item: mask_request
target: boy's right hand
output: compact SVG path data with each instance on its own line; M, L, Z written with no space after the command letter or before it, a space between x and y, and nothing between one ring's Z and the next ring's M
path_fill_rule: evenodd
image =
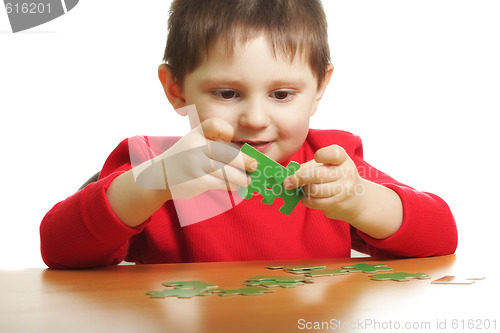
M174 145L162 154L153 159L153 163L142 170L136 179L137 185L148 188L163 188L169 190L171 199L189 199L208 190L217 189L235 191L241 186L248 186L250 178L245 171L254 171L257 167L256 160L240 152L237 146L230 143L234 133L233 127L225 121L219 118L211 118L203 122L183 137Z

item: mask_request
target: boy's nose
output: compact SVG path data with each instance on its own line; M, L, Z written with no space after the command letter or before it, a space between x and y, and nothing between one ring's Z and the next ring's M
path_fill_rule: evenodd
M254 101L248 103L244 106L239 118L239 122L241 126L250 128L255 129L259 129L264 128L270 125L270 118L263 105L258 102Z

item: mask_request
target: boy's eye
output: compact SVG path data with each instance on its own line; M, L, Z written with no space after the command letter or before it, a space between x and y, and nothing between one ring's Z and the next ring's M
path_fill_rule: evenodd
M291 91L281 90L273 92L270 95L270 97L280 101L287 101L291 99L295 96L295 93Z
M230 100L239 97L239 95L236 91L230 90L215 90L211 93L215 96L221 99L226 100Z

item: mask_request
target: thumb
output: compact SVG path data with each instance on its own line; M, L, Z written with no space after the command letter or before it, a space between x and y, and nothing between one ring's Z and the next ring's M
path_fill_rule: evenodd
M316 162L325 164L334 165L340 165L346 161L348 156L345 150L341 147L337 145L332 145L330 146L324 147L316 151L314 158Z
M234 135L234 129L229 123L222 119L218 118L211 118L206 120L201 123L200 128L202 132L204 137L210 140L215 141L221 141L230 142Z

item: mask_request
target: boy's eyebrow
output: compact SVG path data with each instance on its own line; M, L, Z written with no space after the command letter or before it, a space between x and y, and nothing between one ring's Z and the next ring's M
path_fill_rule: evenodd
M200 82L200 86L204 88L215 86L224 86L233 87L244 86L244 83L242 81L233 79L229 77L214 77L212 78L208 78ZM266 85L273 87L289 87L302 88L306 84L306 80L301 77L290 77L288 78L281 78L267 82L266 81Z
M305 86L306 82L303 78L299 77L291 77L289 78L279 79L271 81L271 86L290 86L298 88L301 88Z
M235 80L231 78L225 77L221 77L217 78L213 77L212 78L208 78L200 82L200 86L204 87L221 86L219 85L226 86L239 86L243 84L238 80Z

